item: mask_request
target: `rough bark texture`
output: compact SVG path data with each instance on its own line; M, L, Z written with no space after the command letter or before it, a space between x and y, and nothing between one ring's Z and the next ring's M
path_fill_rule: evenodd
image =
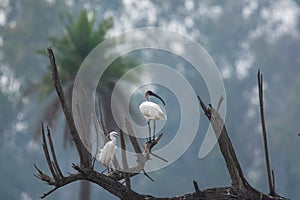
M229 137L223 120L220 115L213 107L209 106L209 108L207 108L202 100L198 97L201 106L206 115L210 121L216 135L221 152L225 160L232 182L232 186L243 189L249 185L245 179L244 178L243 173L232 145Z
M69 126L72 138L74 142L80 158L80 162L82 167L90 167L91 165L91 156L89 152L85 147L81 140L76 128L73 116L70 108L71 106L66 104L65 95L62 88L61 83L56 64L55 58L53 52L51 48L47 48L50 62L52 70L52 76L56 90L57 93L59 97L62 107L64 113Z
M123 200L178 200L182 199L191 200L272 200L286 199L275 195L270 195L264 194L251 187L244 177L242 170L227 132L224 121L218 112L223 98L221 98L216 110L211 105L207 108L202 100L198 97L201 106L205 114L210 121L218 139L218 143L226 164L232 182L231 186L220 188L215 188L200 190L196 181L191 182L191 187L194 186L195 192L172 197L160 198L145 194L140 194L130 189L130 180L127 180L127 187L119 182L122 179L128 178L142 172L151 179L144 170L144 166L149 159L151 154L151 150L159 141L162 136L162 134L151 143L146 142L143 153L134 135L129 137L134 149L138 155L135 166L127 166L126 156L123 161L123 167L129 169L127 173L115 171L107 175L102 174L94 170L91 164L91 156L83 145L80 139L75 126L73 117L64 99L64 94L61 87L52 50L48 48L49 57L52 68L54 82L58 94L67 120L70 128L72 137L79 154L80 160L80 166L73 164L72 167L78 172L67 176L62 174L57 161L49 129L47 129L48 133L48 144L44 131L44 127L42 126L43 147L45 156L52 176L47 175L35 165L34 165L38 173L34 176L54 187L53 189L48 192L43 194L40 198L44 198L57 189L73 182L83 180L95 183L117 197ZM123 137L122 145L124 149L126 148ZM131 129L129 121L127 123L127 129ZM135 171L130 172L130 168Z

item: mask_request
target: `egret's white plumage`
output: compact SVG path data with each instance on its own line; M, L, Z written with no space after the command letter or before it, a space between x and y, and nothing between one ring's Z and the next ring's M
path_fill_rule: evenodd
M164 113L159 105L155 103L150 101L150 96L154 96L161 100L164 105L166 105L165 104L161 97L160 97L151 91L150 92L149 90L145 92L145 95L146 101L142 102L139 107L140 110L144 117L147 121L149 129L149 142L151 142L151 134L150 121L153 120L154 122L154 128L153 141L155 137L155 120L166 120L167 118L166 114Z
M109 137L111 141L109 141L104 145L103 149L100 149L100 153L97 155L97 159L102 163L105 168L108 168L110 164L113 159L115 153L116 143L116 137L118 134L117 132L113 131L111 133L110 131Z

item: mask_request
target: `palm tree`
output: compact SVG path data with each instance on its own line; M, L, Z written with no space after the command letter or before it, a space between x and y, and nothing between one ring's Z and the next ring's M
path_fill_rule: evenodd
M50 43L55 53L56 59L61 80L63 86L66 94L66 98L71 106L71 94L76 74L80 66L83 61L93 48L94 48L104 40L108 32L113 26L113 21L111 18L103 19L96 27L95 22L95 15L94 11L91 15L84 9L79 15L78 19L76 20L69 14L66 15L66 25L63 36L59 38L50 38ZM97 95L101 98L101 104L103 115L105 115L105 122L106 132L109 130L114 129L116 126L112 117L111 110L106 108L110 108L108 105L110 101L110 91L118 77L131 67L137 64L133 59L125 59L127 60L121 59L113 63L109 70L105 73L109 75L103 77L110 77L101 81L106 85L102 90L97 91ZM43 111L42 118L44 120L52 127L56 125L58 116L61 112L58 98L52 95L51 100ZM35 84L31 88L39 88L41 98L50 97L54 92L54 88L51 77L50 66L49 67L49 72L45 74L39 83ZM80 199L89 199L90 187L89 182L81 182ZM64 146L66 146L68 142L72 144L68 127L66 122L64 122L65 128L63 136L64 138ZM38 53L47 56L46 50L38 50ZM36 133L39 134L40 126L36 126Z

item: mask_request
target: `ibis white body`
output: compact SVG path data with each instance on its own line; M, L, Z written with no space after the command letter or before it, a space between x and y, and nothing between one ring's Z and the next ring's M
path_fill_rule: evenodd
M158 120L166 120L167 118L166 114L164 113L159 105L155 103L150 101L150 96L153 96L161 100L161 101L165 106L165 103L161 97L149 90L144 93L146 101L142 102L139 107L140 110L144 117L147 121L148 126L149 130L149 138L148 142L151 142L151 132L150 121L153 120L153 142L155 139L155 121Z
M103 149L100 149L100 153L98 154L97 159L102 163L105 168L109 167L109 166L112 161L115 154L116 142L116 140L117 132L114 131L109 134L109 139L110 137L111 141L109 141L104 145Z
M144 102L140 104L139 108L141 112L147 121L148 123L151 120L166 120L167 118L166 114L164 113L159 105L150 101L144 101Z

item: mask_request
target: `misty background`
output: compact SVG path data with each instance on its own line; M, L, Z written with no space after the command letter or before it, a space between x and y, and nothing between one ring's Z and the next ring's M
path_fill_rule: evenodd
M300 34L299 30L300 20L300 1L292 0L274 0L213 1L209 0L197 1L188 0L182 1L176 0L172 1L104 0L100 1L70 0L65 1L53 0L2 0L0 4L0 138L0 188L1 198L27 200L36 199L51 188L34 177L34 163L47 172L47 168L40 141L40 135L36 134L35 125L43 120L43 109L55 94L53 93L46 97L33 88L29 95L25 95L32 84L37 83L49 72L48 68L49 62L47 58L38 53L38 49L44 49L51 45L50 38L63 36L67 21L65 17L68 13L76 19L84 8L90 16L95 12L95 24L99 23L104 19L111 18L114 23L105 36L111 37L123 31L146 26L167 28L183 33L201 44L212 57L221 73L226 88L227 105L226 126L245 176L253 187L268 194L268 187L260 123L257 87L257 71L259 67L264 77L265 116L267 127L271 166L275 173L276 192L281 195L290 199L297 199L300 195L299 185L300 181L300 138L298 134L300 130ZM208 125L207 119L201 116L198 133L189 149L176 161L167 167L150 174L154 182L142 175L132 178L132 187L135 191L161 197L193 192L193 179L198 182L200 189L230 185L230 179L222 156L217 145L203 160L198 158L199 149ZM72 162L78 162L76 151L71 145L65 145L62 139L64 130L63 117L61 113L55 117L59 122L53 132L54 142L58 159L64 174L75 171L70 167ZM175 60L162 64L169 64L184 72L194 86L196 91L208 104L209 98L207 90L201 77L194 77L193 69L181 67L187 63ZM74 183L60 189L46 198L48 199L79 199L79 183ZM92 184L91 199L118 199L101 188ZM178 124L168 125L163 132L170 133L178 128ZM159 55L154 55L155 59L162 60L167 53L163 52ZM171 100L172 94L167 90L160 90ZM165 143L172 138L165 134ZM98 162L97 168L102 169ZM172 112L176 115L176 109ZM174 102L175 107L178 103Z

